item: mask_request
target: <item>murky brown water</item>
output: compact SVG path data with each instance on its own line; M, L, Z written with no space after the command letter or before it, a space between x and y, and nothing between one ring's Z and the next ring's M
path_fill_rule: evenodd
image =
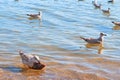
M102 13L100 9L95 9L91 2L93 0L85 0L81 1L73 0L34 0L36 1L31 0L27 1L23 0L13 1L15 0L3 0L5 1L0 1L1 5L0 16L0 80L120 80L120 53L119 55L120 49L120 26L114 26L110 21L120 21L120 14L119 16L120 8L120 1L117 0L112 4L106 2L108 1L98 0L98 3L101 3L103 9L111 8L111 12L109 16ZM23 50L27 54L35 54L39 56L41 61L47 65L43 70L39 70L27 69L22 65L21 59L18 53L18 50ZM79 38L80 36L87 37L98 37L100 32L106 33L107 35L104 40L102 47L104 48L99 47L102 45L92 45L88 44ZM42 21L36 20L29 20L26 14L29 13L36 13L40 11L42 11Z

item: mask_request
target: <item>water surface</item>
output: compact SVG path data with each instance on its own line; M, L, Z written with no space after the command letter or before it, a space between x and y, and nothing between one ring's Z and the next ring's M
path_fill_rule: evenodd
M113 3L107 3L107 1L99 0L97 2L102 4L102 9L107 9L109 6L111 9L110 15L103 14L100 9L95 9L92 4L92 0L84 0L82 1L74 0L20 0L16 1L12 0L1 0L0 3L1 4L0 8L0 80L38 80L119 80L120 68L120 53L119 55L120 49L120 28L113 25L110 21L120 21L120 14L119 16L120 8L120 1L117 0ZM40 56L41 61L47 65L45 69L40 71L29 69L23 69L24 67L22 64L20 57L17 50L23 50L27 54L35 54ZM87 49L86 42L80 39L80 36L87 37L91 37L95 38L98 37L100 32L106 33L108 35L104 39L104 48L100 49L95 46L90 46ZM37 13L42 10L42 21L36 20L38 19L33 20L29 20L26 14L31 13Z

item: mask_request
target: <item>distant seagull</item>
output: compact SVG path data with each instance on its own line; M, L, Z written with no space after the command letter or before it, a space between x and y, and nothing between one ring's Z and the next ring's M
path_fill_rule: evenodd
M34 19L41 19L42 17L42 12L38 12L38 14L27 14L27 16L29 16Z
M46 66L40 62L39 56L35 55L27 55L25 54L21 51L19 51L20 57L21 55L22 62L24 65L30 68L35 69L42 69Z
M83 0L77 0L80 1L85 1Z
M101 8L101 4L98 5L96 1L94 1L96 0L92 1L92 3L95 7L96 8Z
M113 0L109 0L108 3L113 3L115 1Z
M79 37L88 43L93 44L99 44L103 42L103 36L106 36L106 34L102 33L101 32L99 38L95 39L93 38L89 38Z
M110 13L110 8L107 9L109 10L102 10L103 13Z
M112 21L113 24L117 26L120 26L120 22L116 22Z

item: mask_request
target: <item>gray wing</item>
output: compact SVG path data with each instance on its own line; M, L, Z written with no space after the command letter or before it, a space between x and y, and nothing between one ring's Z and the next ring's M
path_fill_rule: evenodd
M90 43L95 43L93 44L97 43L100 43L101 41L97 39L87 39L87 42Z

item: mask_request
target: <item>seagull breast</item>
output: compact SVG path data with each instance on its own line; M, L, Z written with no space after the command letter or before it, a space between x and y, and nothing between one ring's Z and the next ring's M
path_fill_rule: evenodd
M29 68L38 69L43 69L41 68L45 67L45 65L40 63L40 59L39 56L35 55L25 55L24 53L20 53L19 51L20 57L21 55L22 62L23 64L28 66Z

